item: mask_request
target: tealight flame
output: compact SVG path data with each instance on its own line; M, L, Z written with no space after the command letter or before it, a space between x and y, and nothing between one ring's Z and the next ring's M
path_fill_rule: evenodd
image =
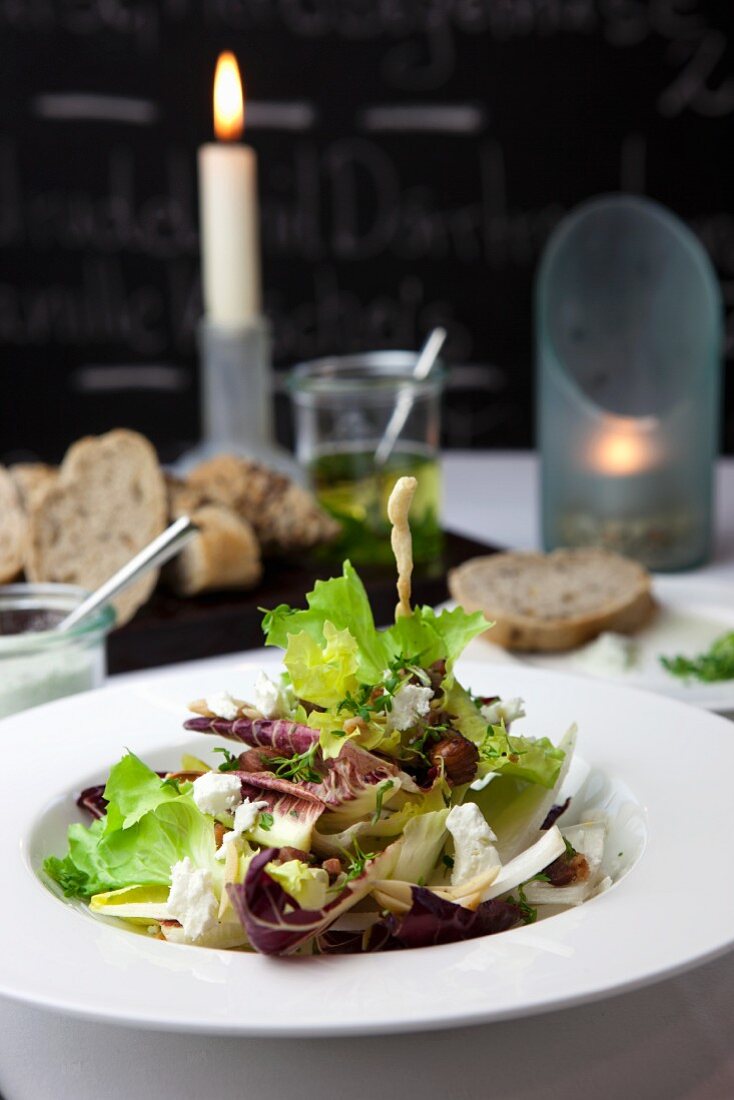
M241 138L244 127L244 108L243 91L238 64L234 54L230 52L222 52L218 59L215 73L213 101L214 105L214 126L216 137L222 141L236 141Z
M655 466L657 457L657 448L654 434L627 427L616 426L607 429L593 443L591 456L592 466L602 473L614 476L628 476L646 471Z

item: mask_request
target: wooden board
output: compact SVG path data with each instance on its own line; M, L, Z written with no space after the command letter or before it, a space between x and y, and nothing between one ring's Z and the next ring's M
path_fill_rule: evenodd
M252 592L221 593L185 599L159 589L133 620L112 634L108 641L108 666L111 674L215 656L257 647L263 644L261 629L262 607L271 608L281 603L305 607L305 595L319 578L325 579L339 571L334 566L268 562L262 583ZM495 552L497 548L451 533L446 533L443 557L428 567L416 567L413 584L414 599L416 603L436 604L448 598L446 576L449 569L477 555ZM394 571L372 571L360 569L378 624L392 621L396 599Z

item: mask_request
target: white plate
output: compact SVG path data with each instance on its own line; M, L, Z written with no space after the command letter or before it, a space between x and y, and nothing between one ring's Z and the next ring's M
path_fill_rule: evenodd
M559 654L512 654L480 639L472 644L470 653L501 664L517 664L588 677L652 691L717 712L734 711L734 680L709 683L683 681L667 672L660 664L659 656L674 656L680 654L691 657L707 650L713 641L723 633L734 630L734 586L685 576L655 576L654 593L660 606L652 622L633 637L638 650L635 667L619 672L599 671L586 666L582 649Z
M381 955L283 959L168 944L99 921L55 895L37 874L44 854L63 851L65 826L78 817L72 795L82 786L101 779L126 745L154 763L177 764L181 746L192 741L181 729L185 701L225 687L246 696L257 666L243 664L236 673L228 661L226 670L216 663L202 676L167 674L136 688L118 686L66 700L6 720L0 726L6 764L0 849L3 885L0 913L0 994L77 1016L160 1029L255 1036L326 1036L404 1031L460 1025L537 1013L633 988L683 969L729 948L734 940L734 880L720 859L730 832L731 777L734 772L734 732L727 721L656 696L537 670L464 663L459 676L476 691L525 696L530 716L523 724L526 732L558 738L573 719L580 724L580 753L606 781L599 798L635 823L631 844L646 822L647 842L643 855L610 891L577 909L500 935L457 944ZM199 738L200 752L214 742Z

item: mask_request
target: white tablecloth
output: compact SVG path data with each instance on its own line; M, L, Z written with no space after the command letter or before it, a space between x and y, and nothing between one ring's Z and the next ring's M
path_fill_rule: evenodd
M336 1041L251 1041L170 1036L67 1020L52 1014L0 1002L0 1088L5 1100L217 1100L232 1098L267 1100L400 1100L450 1098L457 1100L580 1100L587 1097L603 1100L728 1100L734 1096L734 954L657 985L588 1006L491 1026L421 1035ZM456 454L446 458L445 517L447 527L503 545L528 548L538 545L536 461L525 454ZM717 496L717 539L714 561L699 572L734 581L734 461L720 463ZM715 883L692 889L690 921L706 920L706 906L716 904ZM3 950L33 950L33 945L4 945Z

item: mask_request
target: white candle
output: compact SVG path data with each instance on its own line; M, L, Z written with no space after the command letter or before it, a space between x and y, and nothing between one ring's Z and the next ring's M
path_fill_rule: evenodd
M244 124L244 108L241 82L236 60L232 54L224 53L219 57L214 84L214 124L218 141L201 146L198 154L202 272L205 311L210 321L227 326L244 326L261 313L261 288L257 188L257 159L253 149L239 143Z

